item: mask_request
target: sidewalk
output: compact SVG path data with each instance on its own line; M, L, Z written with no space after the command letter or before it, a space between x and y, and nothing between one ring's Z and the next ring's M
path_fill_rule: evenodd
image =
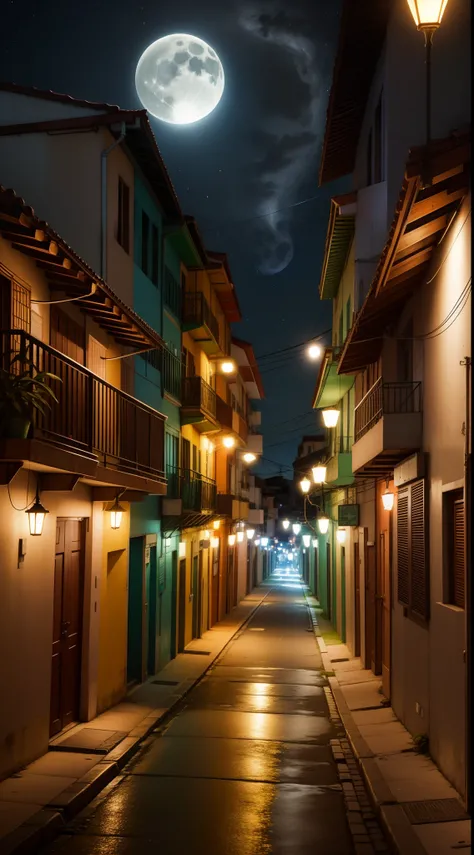
M397 718L381 692L381 679L368 670L362 668L360 659L352 657L347 647L338 638L329 622L322 618L318 602L314 597L307 596L317 640L333 695L354 753L360 766L375 808L394 851L400 855L451 855L455 852L466 853L471 852L471 821L467 817L459 795L444 777L430 758L413 752L413 738ZM454 819L447 821L433 821L434 816L448 815Z
M110 783L138 749L143 741L181 700L208 670L230 641L268 594L269 589L257 588L249 595L223 620L190 644L156 675L130 692L124 701L85 724L79 724L54 741L55 745L77 736L90 746L95 739L102 747L107 741L116 746L106 753L71 751L50 751L18 773L0 783L0 855L36 853L41 845L51 839L64 824L87 805L106 785Z

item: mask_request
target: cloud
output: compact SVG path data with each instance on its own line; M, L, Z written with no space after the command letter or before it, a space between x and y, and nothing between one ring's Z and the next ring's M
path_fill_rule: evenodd
M280 62L278 84L276 88L274 73L270 70L268 91L272 93L270 100L270 114L261 120L267 148L258 163L258 174L261 194L256 213L259 218L256 227L259 237L260 272L273 275L285 269L293 258L292 217L291 205L298 201L300 189L315 165L322 119L323 73L321 65L321 49L316 53L316 42L306 35L307 23L297 12L289 13L278 6L278 2L262 1L256 5L247 6L240 14L240 24L251 36L280 50L289 61L286 73L284 63Z

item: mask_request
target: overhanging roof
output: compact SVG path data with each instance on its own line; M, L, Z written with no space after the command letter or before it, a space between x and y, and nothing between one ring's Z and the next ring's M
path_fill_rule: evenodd
M232 337L232 345L236 348L240 350L243 355L240 360L238 358L239 372L247 387L250 398L257 399L264 399L264 393L263 384L252 345L248 342L234 337Z
M333 406L339 403L342 398L351 387L353 382L353 377L350 375L339 375L337 370L338 366L338 361L340 350L339 346L326 348L322 359L314 393L312 405L314 409L322 409Z
M210 280L217 294L220 304L228 322L231 323L241 321L242 317L241 312L232 278L227 256L226 253L222 253L208 250L207 254L209 261L207 269Z
M327 112L326 125L319 174L319 186L353 172L358 140L371 84L383 45L388 21L395 0L343 0L339 39Z
M421 178L427 152L423 147L415 148L410 152L406 167L405 176L389 235L367 296L346 339L337 369L340 374L350 374L360 371L379 358L384 330L396 321L406 301L423 282L437 246L470 187L470 130L451 134L449 138L431 143L428 165L428 172L431 178L431 186L424 188Z
M120 344L134 348L161 348L163 343L161 337L129 307L125 305L113 291L68 245L48 224L38 218L32 209L12 189L6 189L0 185L0 232L5 240L10 241L14 249L30 257L44 272L51 290L63 292L69 297L77 297L75 304L88 314Z
M355 231L355 220L357 193L354 192L332 198L321 276L319 287L319 293L320 299L331 299L335 297L339 286Z

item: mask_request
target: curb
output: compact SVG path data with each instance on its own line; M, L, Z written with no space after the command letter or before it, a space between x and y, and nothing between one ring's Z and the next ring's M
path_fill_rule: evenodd
M152 714L146 717L103 759L78 780L63 791L50 803L39 810L26 821L0 840L0 855L36 855L40 846L50 843L65 826L73 818L95 799L114 780L152 732L170 716L191 690L195 688L219 659L238 633L242 631L246 625L271 592L271 587L262 599L252 610L205 669L165 711L156 716Z
M394 855L427 855L427 852L413 828L401 805L394 796L383 776L376 762L376 756L367 744L355 723L336 676L328 676L328 681L336 706L350 745L359 767L375 812L385 833L389 845ZM316 642L320 651L324 669L330 674L333 670L324 639L316 634L315 627L313 626ZM305 592L308 609L310 608Z

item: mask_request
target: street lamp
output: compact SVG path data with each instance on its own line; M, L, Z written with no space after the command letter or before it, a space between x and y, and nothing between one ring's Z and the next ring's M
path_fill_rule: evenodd
M318 520L318 526L321 534L327 534L329 527L329 519L325 516L321 516Z
M303 535L303 542L305 547L308 548L310 545L311 540L311 536L309 535Z
M268 537L264 537L260 540L262 547L267 547L268 545L269 538Z
M125 510L119 503L118 498L116 498L113 504L110 509L111 517L111 528L115 530L119 529L122 521L123 514Z
M221 363L221 371L225 374L230 374L235 372L235 364L231 361L225 361Z
M311 484L310 480L306 477L300 481L299 485L303 493L306 494L310 491Z
M422 178L424 187L431 186L431 177L429 173L429 152L431 140L431 51L434 34L439 27L449 0L407 0L412 15L418 30L423 32L425 40L426 88L426 147Z
M384 510L389 511L393 511L394 501L394 492L390 491L387 483L387 488L382 495L382 502Z
M249 540L252 540L254 536L255 532L255 530L253 529L247 529L247 533L246 531L248 541Z
M243 458L244 462L249 464L255 461L256 459L256 455L250 452L246 452L243 456Z
M26 511L28 519L30 535L35 536L39 536L42 534L45 517L49 511L40 503L38 490L37 490L34 504Z
M301 525L298 523L294 523L292 526L293 531L295 535L298 535L301 530Z
M288 529L290 525L290 521L287 519L286 519L282 521L282 525L285 530L287 530Z
M332 428L336 427L338 421L339 415L339 410L335 408L326 408L328 409L322 410L322 414L324 423L326 428Z
M228 448L229 449L233 448L235 444L235 439L231 436L228 436L224 437L223 442L224 447Z
M313 478L315 484L324 484L326 477L326 471L327 467L324 465L319 465L312 468L312 472Z

